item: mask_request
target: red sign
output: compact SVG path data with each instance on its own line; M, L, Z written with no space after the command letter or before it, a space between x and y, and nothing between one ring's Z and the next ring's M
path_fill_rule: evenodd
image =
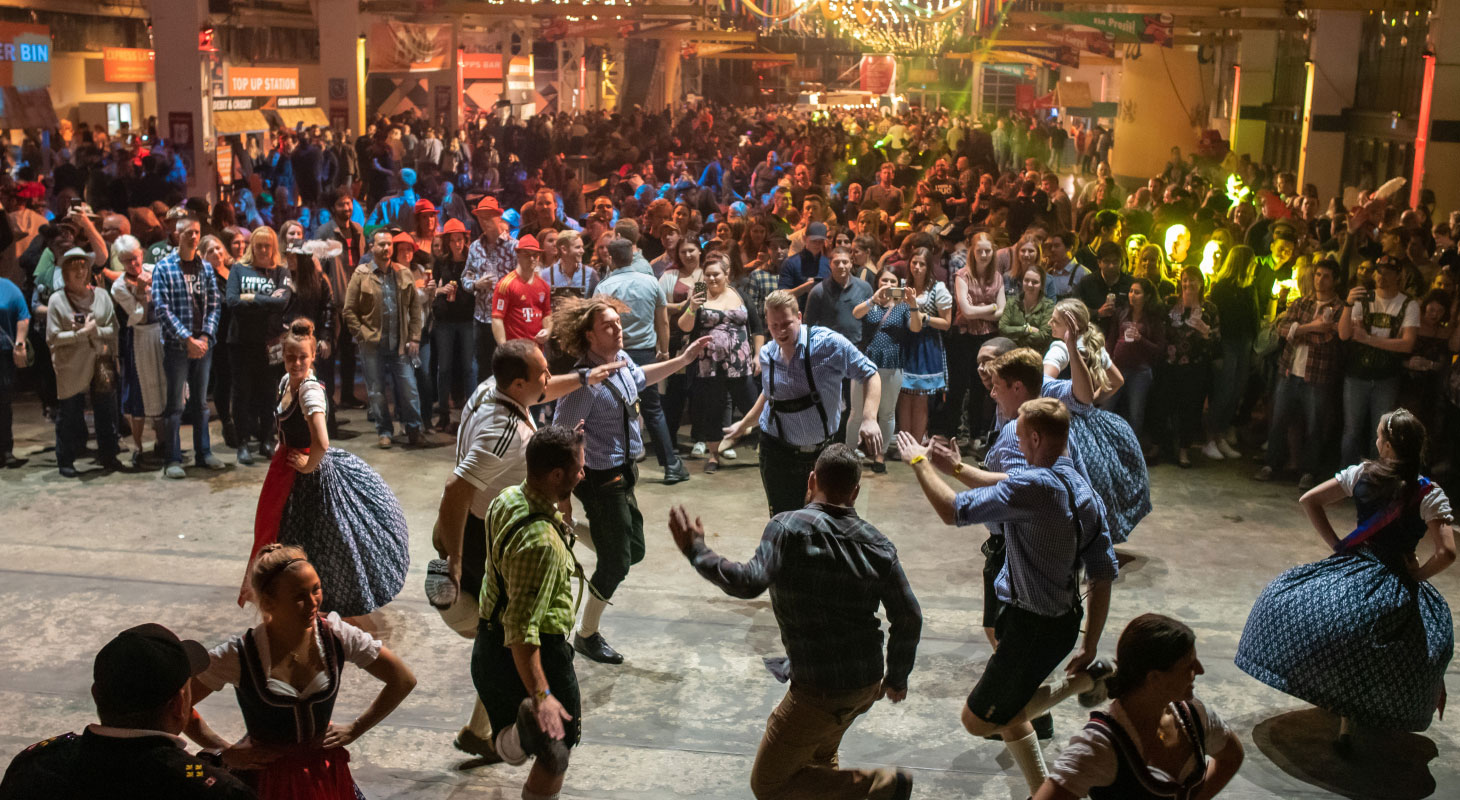
M863 55L860 65L860 90L878 95L892 94L896 75L896 62L894 57L890 55Z
M461 80L500 80L503 76L502 55L494 53L476 53L458 52L458 62Z
M143 82L151 82L155 80L155 52L149 49L123 48L107 47L103 49L103 81L108 82L132 83Z

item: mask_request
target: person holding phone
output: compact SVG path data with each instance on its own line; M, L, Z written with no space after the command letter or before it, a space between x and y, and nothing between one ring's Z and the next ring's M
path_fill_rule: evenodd
M80 248L71 248L62 257L61 266L64 288L52 295L48 303L47 339L56 375L60 411L56 423L56 456L60 475L69 478L76 477L75 458L84 450L87 436L84 414L88 396L91 400L96 426L98 461L106 470L121 470L122 466L118 459L118 410L116 396L117 323L109 292L90 285L93 256Z
M677 320L678 329L697 339L708 335L710 343L705 352L695 363L688 379L694 417L692 434L695 441L706 443L708 457L704 469L707 474L719 470L720 443L728 398L737 413L744 414L752 404L751 376L758 373L759 364L753 356L764 343L764 335L750 333L748 309L738 292L728 285L729 258L721 252L708 257L702 271L704 279L691 295L689 304Z

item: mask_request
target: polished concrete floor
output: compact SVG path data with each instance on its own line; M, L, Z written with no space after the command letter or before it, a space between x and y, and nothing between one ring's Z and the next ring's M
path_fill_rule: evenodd
M0 471L0 642L0 759L33 741L82 726L94 718L88 691L93 654L115 631L155 620L210 645L255 623L255 613L235 605L264 466L190 472L187 481L165 481L155 472L60 478L35 406L17 408L18 452L32 457L25 467ZM751 555L766 517L752 451L715 476L699 475L675 488L646 480L637 495L647 521L649 555L632 573L604 618L603 631L628 660L616 668L578 661L585 702L584 740L566 782L565 798L749 798L748 775L766 716L783 692L761 661L783 653L768 599L736 601L699 579L672 546L665 522L670 503L684 503L709 524L711 546L737 559ZM1324 548L1301 517L1292 485L1253 483L1250 464L1226 462L1184 471L1166 465L1153 469L1154 512L1119 551L1127 562L1115 589L1104 651L1111 651L1125 621L1148 610L1175 615L1195 628L1205 669L1197 690L1239 733L1249 758L1224 798L1460 798L1460 723L1439 720L1423 735L1367 737L1356 760L1342 762L1327 745L1337 721L1249 678L1231 663L1244 621L1257 592L1284 567L1323 557ZM970 738L958 724L959 708L990 652L979 627L982 530L945 528L932 516L906 467L895 464L884 477L867 474L859 508L896 543L926 619L907 702L878 705L854 725L844 741L843 764L900 765L915 771L917 798L1025 798L1024 784L999 744ZM415 669L419 687L391 717L352 746L353 769L368 797L517 798L525 768L475 766L450 745L472 706L468 643L449 631L424 601L422 586L439 492L452 464L450 448L376 450L372 434L336 443L365 456L399 494L411 527L413 564L402 596L373 617L379 635ZM224 735L242 735L234 698L226 693L205 700L201 710ZM351 718L376 691L371 678L351 667L337 716ZM1056 740L1045 749L1051 759L1085 717L1074 703L1056 710ZM1453 601L1460 596L1460 568L1439 576L1437 584ZM363 412L347 412L347 428L367 433ZM592 552L579 553L591 571Z

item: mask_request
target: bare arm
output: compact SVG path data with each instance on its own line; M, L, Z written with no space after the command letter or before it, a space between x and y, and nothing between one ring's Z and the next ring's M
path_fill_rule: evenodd
M307 474L315 471L324 458L329 447L329 441L326 422L327 415L321 411L309 415L308 422L311 438L311 443L308 455L295 451L290 454L292 466L299 472Z
M1325 510L1325 506L1341 501L1346 495L1338 480L1330 478L1302 495L1299 501L1312 526L1330 549L1336 549L1340 541Z
M928 500L944 524L951 525L955 524L955 506L956 494L952 488L939 477L931 462L923 459L912 467L919 484Z
M662 358L667 356L669 337L668 313L667 306L661 305L656 308L655 315L656 349L656 357Z
M654 384L675 373L681 371L696 360L709 340L709 337L702 337L689 345L682 354L670 360L658 362L642 368L646 384Z
M1085 630L1080 647L1067 667L1067 672L1072 674L1088 667L1095 657L1099 643L1108 614L1112 584L1109 580L1091 581L1086 601L1086 613Z
M1213 755L1207 766L1205 779L1199 791L1193 796L1193 800L1210 800L1219 794L1226 786L1239 770L1245 758L1245 753L1239 737L1229 730L1226 735L1225 744L1221 749L1220 754Z
M1428 536L1433 548L1433 554L1424 564L1412 569L1412 575L1418 581L1426 581L1447 568L1456 561L1456 548L1452 525L1443 520L1435 519L1428 523Z
M500 318L494 316L491 325L494 338L498 345L507 343L507 335L505 329L504 321Z
M366 710L354 722L342 727L331 725L331 729L324 735L323 744L325 748L344 746L381 722L412 692L416 685L416 679L409 667L387 647L382 646L379 655L369 666L365 667L365 671L385 684Z

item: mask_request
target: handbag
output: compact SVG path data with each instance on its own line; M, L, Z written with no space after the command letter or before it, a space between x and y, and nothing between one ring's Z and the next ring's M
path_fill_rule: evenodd
M109 354L98 354L95 362L91 384L91 391L95 394L108 394L115 391L117 383L118 372L115 357Z

